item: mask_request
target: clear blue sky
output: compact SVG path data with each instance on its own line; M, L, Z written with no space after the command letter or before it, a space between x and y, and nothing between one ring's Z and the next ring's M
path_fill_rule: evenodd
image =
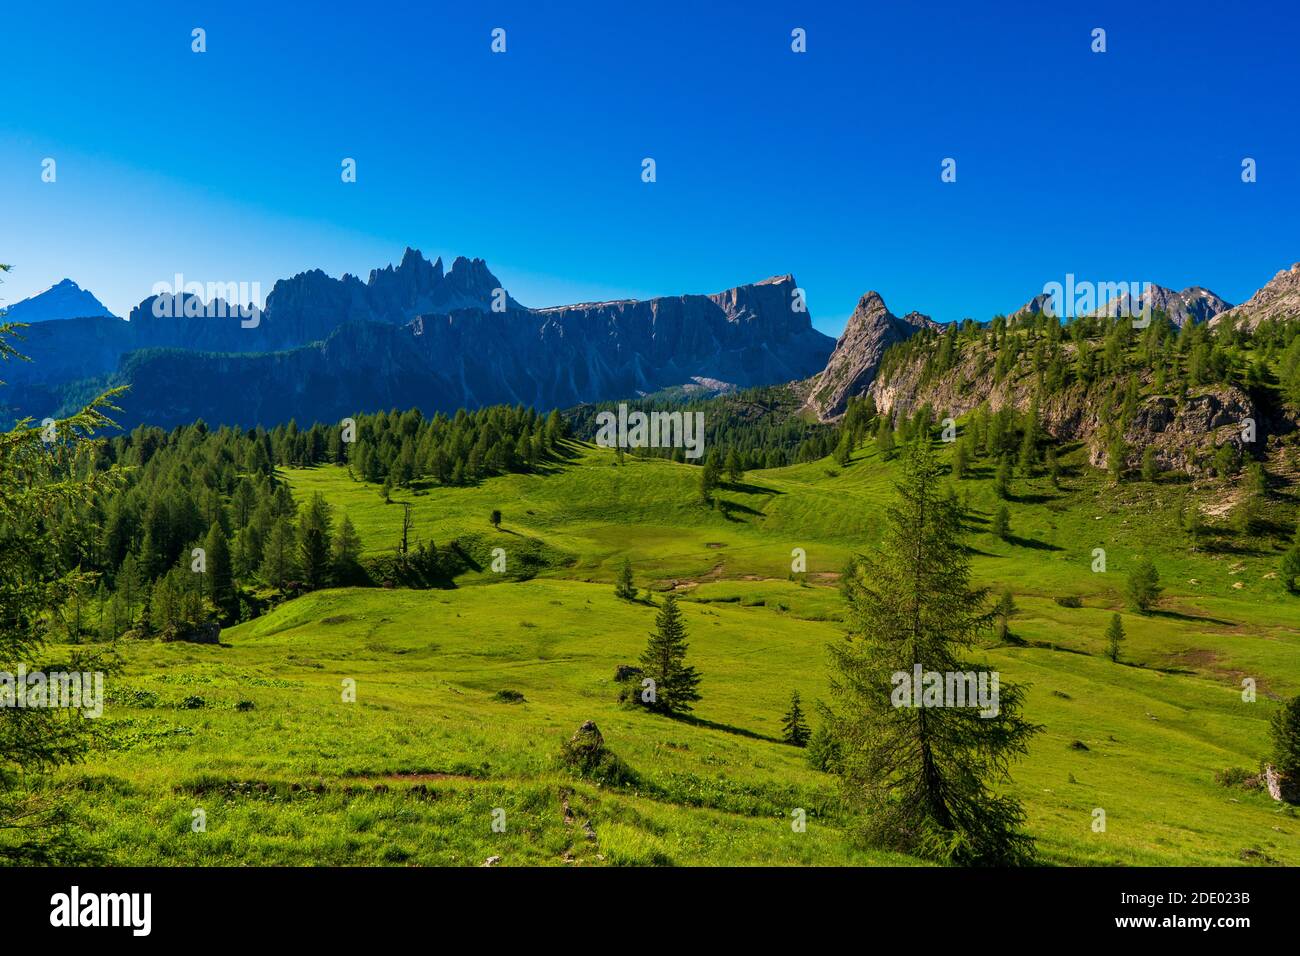
M1009 310L1069 271L1082 279L1205 285L1236 304L1300 255L1300 125L1296 116L1300 15L1294 3L810 3L806 2L406 3L288 4L229 2L8 4L0 20L0 260L16 265L0 293L10 303L71 276L121 315L177 270L196 281L272 281L311 267L359 273L397 260L407 244L432 254L483 256L517 299L531 306L598 298L712 291L790 271L802 284L817 326L835 335L863 291L877 288L895 312L918 309L945 321ZM340 182L342 158L358 160L358 183ZM191 53L191 28L206 28L208 53ZM1241 183L1242 158L1258 160L1258 183ZM507 29L507 53L490 53L492 28ZM1092 28L1107 29L1107 53L1090 52ZM806 28L808 53L790 51L792 28ZM658 182L641 183L642 157L656 159ZM939 181L943 158L957 159L957 183ZM57 183L40 182L43 158L57 159Z

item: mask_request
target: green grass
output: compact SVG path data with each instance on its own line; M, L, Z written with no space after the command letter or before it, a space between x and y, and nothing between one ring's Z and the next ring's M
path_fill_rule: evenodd
M50 785L71 798L79 842L91 857L118 864L479 864L492 855L510 864L859 865L915 862L857 847L832 778L808 768L799 751L775 739L792 689L811 702L826 695L826 644L839 635L842 606L834 581L848 556L878 539L896 466L862 450L847 469L823 462L752 473L714 509L698 503L696 468L629 457L621 468L605 450L577 445L574 458L548 474L494 478L474 487L401 490L422 540L474 542L474 549L533 555L541 574L524 582L486 570L462 577L454 591L347 589L312 593L222 634L223 646L141 643L129 646L106 715L119 746L57 776ZM1262 793L1220 787L1213 773L1231 765L1255 769L1267 748L1267 721L1279 697L1300 692L1300 604L1270 576L1280 541L1250 542L1224 534L1221 552L1188 553L1172 512L1188 487L1170 482L1113 486L1081 467L1055 492L1044 479L1015 481L1009 542L983 531L996 506L988 473L955 484L978 515L970 539L977 582L1016 593L1012 633L1025 644L980 650L1004 680L1029 684L1026 716L1045 727L1008 785L1030 813L1028 827L1048 864L1237 865L1249 849L1279 863L1300 864L1300 821ZM626 554L641 585L682 594L693 662L705 676L695 718L675 721L618 706L614 669L637 658L653 622L653 605L614 599L611 582ZM333 467L285 472L300 501L318 491L351 517L369 555L391 550L400 537L402 508ZM572 777L556 760L562 742L589 718L638 777L634 785L611 789ZM1166 591L1158 614L1138 615L1124 608L1124 571L1143 553L1156 560ZM1128 637L1120 665L1102 657L1106 622L1120 610ZM1258 681L1258 701L1242 702L1243 677ZM794 548L806 550L807 574L790 571ZM1107 572L1090 570L1097 546L1107 552ZM206 812L207 832L191 832L193 810ZM1285 492L1273 504L1284 518L1295 511ZM796 808L808 814L805 833L790 827ZM501 532L487 523L493 507L505 513ZM355 681L356 702L343 702L344 680ZM505 832L491 829L496 807L505 811ZM1081 608L1061 607L1053 597L1081 597ZM1105 810L1106 831L1093 831L1095 809ZM1212 503L1223 488L1189 492Z

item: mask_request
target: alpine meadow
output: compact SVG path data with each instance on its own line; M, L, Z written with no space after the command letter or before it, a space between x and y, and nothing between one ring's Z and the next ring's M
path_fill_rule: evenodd
M0 738L0 891L20 923L218 940L274 923L271 939L330 940L334 922L389 926L436 911L471 929L526 924L520 901L599 913L671 897L673 918L720 906L721 870L735 899L864 912L879 925L944 923L937 900L961 898L1009 934L1038 912L1068 928L1287 926L1283 879L1300 865L1300 271L1294 237L1300 131L1287 123L1295 53L1267 7L1153 12L1087 2L1075 15L1024 4L794 10L773 2L632 12L607 4L431 10L403 2L363 18L245 3L180 13L135 0L124 14L77 2L56 37L47 12L6 15L17 93L0 130ZM1196 148L1081 148L1078 118L1131 115L1203 132ZM1188 60L1162 74L1155 37L1218 63L1213 80ZM158 135L160 117L182 117L201 137Z

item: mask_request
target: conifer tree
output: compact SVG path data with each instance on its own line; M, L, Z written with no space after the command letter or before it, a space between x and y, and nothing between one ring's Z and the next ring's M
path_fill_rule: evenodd
M1005 588L995 608L996 618L996 634L999 641L1006 641L1010 635L1009 626L1009 619L1017 610L1011 588Z
M789 708L783 716L782 721L782 730L783 740L787 743L797 747L802 747L806 746L811 736L811 731L807 725L801 705L801 699L798 691L793 691Z
M1001 499L1008 499L1010 495L1010 488L1011 468L1007 459L1004 455L999 461L995 474L994 483L994 494Z
M214 520L205 539L205 573L206 595L218 612L223 622L230 622L238 613L238 603L234 584L231 554L226 536L219 522Z
M668 594L656 617L656 627L639 661L644 677L653 681L653 700L645 701L647 708L674 716L692 710L692 703L701 699L697 689L701 679L695 668L685 663L687 645L685 627L675 594Z
M625 557L621 565L615 588L615 593L618 598L631 601L636 599L638 591L634 584L633 573L629 558Z
M90 586L93 576L65 558L77 538L88 531L77 522L67 523L56 520L62 507L86 508L121 477L116 471L90 470L78 473L70 467L80 449L90 446L94 431L113 424L106 416L119 389L100 395L79 413L53 423L56 442L46 445L43 426L24 419L0 434L0 661L0 669L13 673L21 663L31 673L48 670L110 670L111 660L62 651L57 662L46 644L53 615L76 590ZM0 828L6 832L5 863L30 865L62 862L60 843L51 839L52 827L65 819L61 807L53 800L57 788L45 786L43 775L83 757L93 741L96 723L77 708L0 707ZM4 323L0 310L0 360L20 358L10 342L15 326Z
M1023 693L1017 686L1000 684L997 715L983 716L977 707L894 707L895 674L912 675L917 667L946 674L979 670L961 658L993 621L985 589L970 586L970 559L961 541L959 513L942 489L942 470L926 440L910 446L878 552L854 559L843 582L851 626L847 638L830 646L832 701L825 714L842 749L842 777L851 805L866 811L864 836L875 845L954 863L1013 864L1027 861L1032 855L1032 840L1020 830L1026 816L1017 799L994 789L1006 779L1011 761L1026 752L1029 738L1039 730L1021 717Z
M994 516L992 524L992 532L998 537L1005 540L1010 534L1010 513L1007 506L1004 502L998 508Z
M262 577L271 587L282 588L297 573L295 532L292 522L282 517L273 524L263 549L263 560L260 571Z
M1271 761L1281 780L1282 797L1292 802L1300 802L1300 694L1285 702L1274 714L1270 723L1270 733L1272 745Z
M1156 481L1159 472L1154 449L1149 446L1144 449L1141 464L1141 473L1143 481L1148 483L1152 483Z
M1153 563L1148 558L1141 558L1130 571L1127 580L1127 592L1134 608L1144 613L1150 610L1157 602L1162 589L1159 585L1159 575Z
M1126 639L1120 614L1114 613L1111 618L1106 632L1107 646L1107 655L1112 662L1119 662L1120 645Z
M359 562L362 547L360 538L346 512L336 528L332 545L332 558L334 573L337 580L345 581L350 578Z
M332 519L331 507L318 491L312 498L299 523L299 560L304 582L311 589L323 588L328 581L331 566L330 539Z
M881 458L887 460L892 457L895 447L895 439L893 429L888 417L882 415L878 420L876 439L877 450Z
M728 482L734 485L738 483L743 479L744 471L738 453L734 447L729 449L727 456L725 465Z

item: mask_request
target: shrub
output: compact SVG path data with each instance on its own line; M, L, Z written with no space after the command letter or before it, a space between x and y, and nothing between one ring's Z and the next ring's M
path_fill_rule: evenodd
M828 728L823 725L814 731L805 748L807 761L812 768L823 772L835 774L839 772L842 766L842 747L834 738Z

